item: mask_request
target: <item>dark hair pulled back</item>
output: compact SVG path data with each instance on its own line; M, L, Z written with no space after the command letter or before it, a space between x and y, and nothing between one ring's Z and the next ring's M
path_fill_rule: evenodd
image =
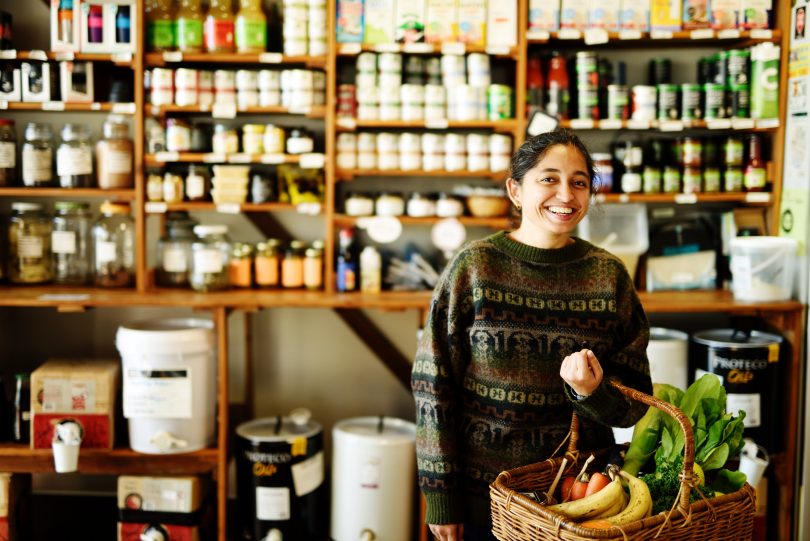
M597 189L594 162L587 148L578 136L568 129L560 129L529 137L512 156L510 166L509 176L519 184L521 184L527 172L536 166L550 148L556 145L571 146L580 152L586 164L588 175L591 181L590 186L590 192L595 193Z

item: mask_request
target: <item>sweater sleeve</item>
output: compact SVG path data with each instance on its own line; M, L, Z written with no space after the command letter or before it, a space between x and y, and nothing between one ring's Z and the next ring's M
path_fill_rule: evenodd
M646 315L630 278L626 271L622 268L617 281L617 311L619 322L615 351L608 352L602 356L597 355L603 369L603 380L599 387L590 395L578 400L569 386L565 385L565 391L578 413L607 425L622 427L632 426L644 415L648 407L625 396L607 383L609 379L614 378L624 385L648 394L652 394L649 362L646 352L649 339L649 325Z
M416 449L419 486L426 499L426 524L450 524L463 522L461 472L459 468L456 418L458 393L469 354L466 336L471 306L471 297L467 295L458 271L458 266L450 263L434 292L426 324L419 342L412 371L411 382L416 408Z

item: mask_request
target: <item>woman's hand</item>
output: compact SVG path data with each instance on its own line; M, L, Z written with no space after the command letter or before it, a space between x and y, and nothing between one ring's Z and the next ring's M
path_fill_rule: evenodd
M437 541L463 541L463 524L447 524L439 525L430 523L429 528Z
M573 353L564 359L561 366L560 375L565 382L580 396L588 396L594 392L602 382L603 376L603 372L600 364L594 353L588 349L582 349L581 351Z

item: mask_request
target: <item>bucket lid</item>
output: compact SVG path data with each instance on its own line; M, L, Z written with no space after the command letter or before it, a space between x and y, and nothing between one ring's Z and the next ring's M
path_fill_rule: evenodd
M363 417L347 419L338 422L333 429L335 434L342 433L355 437L372 440L380 444L392 444L415 441L416 428L414 423L396 418L380 416L378 417Z
M780 336L775 334L762 332L754 330L749 333L740 330L732 329L716 329L697 332L693 336L694 342L705 345L714 347L745 348L758 348L781 343L784 339Z
M137 351L145 354L149 353L168 354L203 352L210 351L214 346L213 324L211 320L199 318L162 318L129 323L119 327L116 336L116 345L121 354Z
M650 341L688 341L689 337L687 333L678 330L660 327L650 327Z
M280 416L260 418L240 424L236 429L237 435L254 443L287 441L292 437L302 437L309 438L322 432L322 425L310 420L311 413L304 408L297 408L284 417Z

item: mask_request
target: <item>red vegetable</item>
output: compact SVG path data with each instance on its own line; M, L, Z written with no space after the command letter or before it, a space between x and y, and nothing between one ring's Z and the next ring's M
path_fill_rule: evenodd
M609 477L601 473L597 472L597 473L592 474L586 488L585 495L586 496L590 495L599 491L610 483L611 481Z

